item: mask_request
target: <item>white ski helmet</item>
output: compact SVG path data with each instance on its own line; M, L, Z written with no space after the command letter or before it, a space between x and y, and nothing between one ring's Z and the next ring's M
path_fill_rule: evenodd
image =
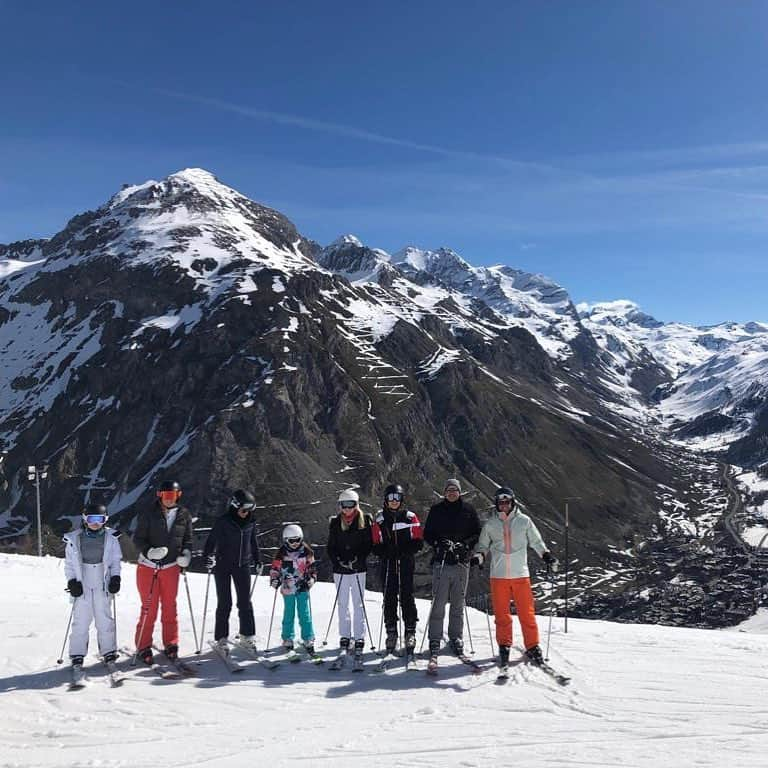
M282 539L284 543L291 539L297 539L303 540L303 533L302 529L299 525L295 524L290 524L285 526L282 532Z
M343 502L355 502L355 504L359 503L359 496L356 490L348 489L343 491L339 494L337 502L340 504Z

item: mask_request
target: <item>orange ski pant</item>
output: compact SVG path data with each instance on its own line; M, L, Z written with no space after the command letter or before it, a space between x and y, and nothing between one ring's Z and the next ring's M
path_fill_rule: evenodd
M499 578L490 578L492 604L494 612L496 628L496 638L499 645L511 646L513 634L512 619L510 611L510 601L514 601L518 617L522 630L525 648L529 649L539 643L539 634L535 614L535 605L529 577L507 579Z
M135 633L136 648L141 650L152 645L153 632L159 606L162 608L161 616L163 648L166 648L170 645L178 645L179 639L177 609L176 603L180 572L180 568L175 565L169 568L157 569L141 564L137 568L137 585L141 600L141 611Z

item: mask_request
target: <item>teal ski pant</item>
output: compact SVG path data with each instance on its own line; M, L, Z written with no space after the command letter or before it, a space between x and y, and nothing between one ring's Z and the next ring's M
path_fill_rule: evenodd
M282 625L282 640L293 639L294 635L295 616L297 611L301 630L301 636L303 641L313 641L315 636L312 622L312 618L308 591L283 596L284 602L284 609Z

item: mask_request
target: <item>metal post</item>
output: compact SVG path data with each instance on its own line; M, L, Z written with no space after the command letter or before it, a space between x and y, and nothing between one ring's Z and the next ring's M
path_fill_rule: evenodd
M38 543L38 556L42 558L42 540L41 517L40 493L39 478L41 472L37 471L35 472L36 488L37 523Z
M565 506L565 529L564 548L565 552L564 556L565 562L564 587L564 609L565 613L564 620L564 631L567 635L568 629L569 585L569 503L566 499Z

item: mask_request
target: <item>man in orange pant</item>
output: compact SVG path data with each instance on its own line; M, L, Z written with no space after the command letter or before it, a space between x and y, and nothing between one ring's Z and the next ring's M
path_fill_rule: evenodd
M536 621L534 599L531 586L527 558L527 548L531 546L549 567L556 567L557 560L547 549L537 528L516 502L514 494L510 488L502 487L497 490L495 496L496 513L483 526L472 563L480 566L490 556L490 574L491 594L496 626L496 637L499 647L499 665L504 671L508 665L512 636L512 617L510 613L510 600L514 601L522 630L527 657L532 663L543 664L543 657L539 644L539 635Z

